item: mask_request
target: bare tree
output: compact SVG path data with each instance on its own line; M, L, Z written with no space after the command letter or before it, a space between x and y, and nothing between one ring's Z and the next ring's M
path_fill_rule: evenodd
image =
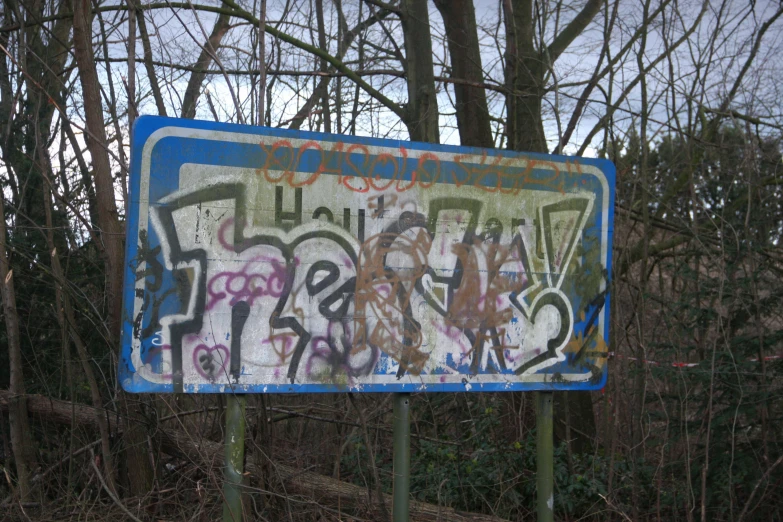
M474 6L472 0L445 1L437 0L435 4L441 13L448 42L451 70L451 77L454 81L454 86L457 124L462 145L492 148L494 144L491 128L489 111L485 91L483 87L484 77Z
M120 334L125 222L133 194L128 192L129 129L138 114L174 115L301 129L531 152L604 156L618 166L614 262L607 295L612 299L609 382L604 394L558 394L556 438L565 444L558 454L557 516L571 520L742 520L779 518L781 471L780 389L782 232L780 55L779 33L783 11L777 2L654 0L501 0L497 2L385 0L224 0L209 2L53 2L4 0L0 7L0 179L3 190L0 265L3 312L0 386L0 408L10 416L9 478L20 494L5 501L8 479L0 482L0 509L11 508L40 487L42 510L68 494L133 517L210 518L217 501L221 402L202 397L163 397L150 404L116 391L116 352ZM259 446L249 448L252 474L264 466L263 483L248 483L258 518L293 521L383 515L390 440L388 406L382 398L267 397L249 422ZM414 478L423 519L520 520L529 518L531 402L522 394L429 395L414 400ZM84 460L99 446L102 466ZM87 502L67 504L86 517ZM98 494L102 479L112 496Z

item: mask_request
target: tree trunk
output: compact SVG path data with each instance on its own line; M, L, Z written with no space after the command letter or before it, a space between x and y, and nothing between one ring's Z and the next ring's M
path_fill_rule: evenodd
M91 156L96 192L97 211L100 231L100 237L106 252L106 290L109 330L112 341L118 339L120 328L121 301L123 272L122 268L124 256L123 247L124 231L120 225L114 190L115 190L109 158L99 80L95 63L92 45L92 18L89 0L74 0L74 49L84 100L84 107L86 126L85 140Z
M533 0L503 0L504 15L507 42L506 51L507 123L506 122L507 148L511 150L530 152L548 152L542 121L541 109L544 92L544 78L545 68L542 62L542 57L536 50L534 45Z
M181 117L191 119L195 118L198 99L200 95L202 84L206 76L205 72L213 60L222 39L229 30L230 15L222 12L218 17L211 33L207 41L203 46L201 52L192 72L183 98Z
M166 106L163 100L160 88L152 59L152 50L146 25L145 12L136 6L137 22L142 43L144 55L144 64L152 93L160 116L167 116Z
M550 44L540 49L536 49L534 36L535 28L533 13L534 0L503 0L503 7L507 41L506 50L507 122L506 130L509 149L530 152L548 152L541 111L543 97L545 93L545 75L553 66L555 61L586 28L598 12L604 0L588 0L576 16L558 33Z
M127 86L128 108L128 125L131 134L138 113L136 103L136 13L136 9L133 0L127 0L128 10L128 71Z
M31 435L27 414L18 318L12 272L9 268L9 262L6 248L7 242L5 219L4 197L0 194L0 243L0 284L2 288L3 311L5 319L10 371L9 406L8 410L11 436L11 445L17 471L17 481L19 489L20 499L26 500L30 491L30 447Z
M41 173L48 179L44 181L43 201L46 223L46 239L51 261L51 270L55 280L55 301L58 323L63 333L63 349L68 351L67 337L71 337L76 345L80 362L89 386L92 401L94 408L102 408L103 402L99 385L91 365L87 348L78 333L75 316L70 302L70 298L66 291L66 280L59 259L59 255L55 240L52 213L51 192L48 184L52 179L52 172L51 163L43 141L39 133L37 137L37 152ZM112 492L116 493L114 475L115 467L110 445L110 435L106 419L101 416L97 419L100 430L104 472L107 486Z
M400 17L404 36L407 65L407 78L408 100L405 115L405 121L411 140L434 143L439 143L439 116L436 92L432 54L432 46L429 23L427 2L420 0L402 0Z
M480 86L484 80L473 0L436 0L435 4L443 17L451 63L451 77L458 81L454 83L454 89L456 101L456 115L461 144L465 146L476 146L490 148L494 146L485 90Z
M265 124L265 94L267 82L266 59L266 33L265 28L266 20L267 0L260 0L260 6L259 21L257 30L258 36L258 53L259 75L257 103L257 125L261 126Z
M95 64L92 43L92 17L89 0L73 0L74 14L73 21L74 31L73 44L84 101L86 128L85 139L92 159L93 175L95 182L98 223L101 240L105 249L106 289L109 341L114 350L118 347L121 325L121 308L124 250L124 230L120 224L115 198L114 183L111 171L100 90L100 85ZM125 427L125 443L129 482L131 495L142 496L148 493L152 485L152 469L146 453L147 436L144 426L138 423L132 423ZM120 408L126 419L141 415L138 403L130 400L126 394L120 393Z
M536 50L534 34L533 0L503 0L503 7L507 41L506 52L507 120L507 149L528 152L548 153L543 124L542 111L542 100L545 93L544 77L548 69L558 57L588 25L598 11L603 0L589 0L571 22L557 35L549 46L541 50ZM572 449L591 449L595 436L595 423L590 392L556 392L556 405L568 400L570 415L566 419L565 408L558 407L554 409L556 437L564 441L569 430L573 442Z
M43 184L38 165L31 156L38 147L40 140L47 140L56 104L59 103L60 82L67 53L61 42L67 40L71 22L66 18L56 21L45 39L42 35L43 29L36 24L24 24L29 20L37 20L44 15L45 2L33 0L20 9L8 3L3 17L4 21L16 20L25 29L17 34L20 41L17 65L23 70L26 99L22 104L12 90L10 81L11 77L4 56L0 75L0 144L9 182L15 174L23 190L13 191L18 214L33 224L42 226L44 222L40 198L43 193ZM18 395L19 406L9 414L11 437L21 497L27 497L29 490L29 470L33 468L36 459L34 445L24 407L23 348L19 330L19 322L13 272L8 255L10 249L5 224L4 200L0 204L0 215L3 219L0 241L0 279L7 332L10 372L10 390ZM24 244L30 257L44 255L46 248L39 231L32 227L21 227L15 234L14 240ZM39 296L47 290L41 285L33 284L25 288L24 297ZM16 275L25 281L24 271L29 270L29 264L21 263ZM0 42L6 50L9 45L8 37L4 34ZM65 14L68 6L60 5L57 9L57 14Z
M321 90L321 100L323 128L324 132L328 133L332 133L331 124L331 115L330 111L328 81ZM324 21L323 0L315 0L319 47L323 50L329 52L327 45ZM325 74L328 70L326 59L320 58L319 63L319 71Z

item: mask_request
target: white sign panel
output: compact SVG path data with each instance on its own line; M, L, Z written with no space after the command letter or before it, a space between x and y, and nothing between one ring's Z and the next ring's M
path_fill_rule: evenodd
M238 392L257 393L340 391L478 391L601 388L606 378L610 263L615 169L608 161L339 136L153 117L139 118L134 131L121 382L130 391Z

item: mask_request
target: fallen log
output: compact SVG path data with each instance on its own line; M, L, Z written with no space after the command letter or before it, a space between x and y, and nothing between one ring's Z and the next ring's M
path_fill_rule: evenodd
M379 506L368 504L367 489L316 473L280 464L273 464L272 468L279 476L285 486L287 494L296 494L310 499L321 504L336 508L339 503L344 508L349 506L363 512L369 512L377 520L383 520ZM212 467L220 467L223 462L223 448L221 444L208 440L197 440L190 435L178 430L158 426L154 437L164 453L186 458L194 462ZM43 418L61 424L71 424L72 420L77 425L98 428L95 407L54 399L38 395L27 395L27 405L30 415ZM502 519L489 515L460 512L451 508L411 500L410 507L411 520L423 522L507 522ZM0 410L7 411L12 393L0 389ZM252 458L247 458L246 471L252 475L260 475L260 470ZM105 412L112 432L116 432L118 419L116 412ZM391 495L384 495L387 505L392 505Z

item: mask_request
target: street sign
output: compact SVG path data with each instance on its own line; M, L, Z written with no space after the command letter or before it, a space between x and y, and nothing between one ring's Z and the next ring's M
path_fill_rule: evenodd
M468 391L600 389L606 379L615 167L603 160L364 138L145 116L136 121L133 138L120 379L126 391L208 393Z

